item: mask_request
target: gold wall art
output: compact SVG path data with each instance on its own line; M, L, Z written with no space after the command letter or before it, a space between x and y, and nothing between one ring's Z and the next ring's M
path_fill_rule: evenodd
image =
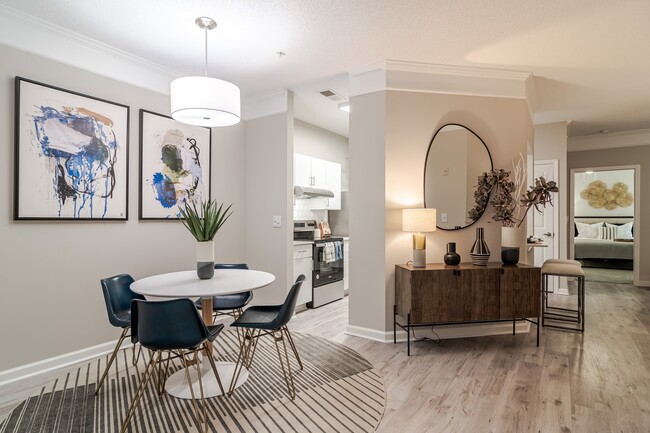
M633 204L634 199L632 193L628 191L628 186L622 182L615 182L611 189L607 188L607 184L599 179L590 183L587 188L580 193L581 198L588 201L589 206L599 209L603 208L611 211L617 207L626 208Z

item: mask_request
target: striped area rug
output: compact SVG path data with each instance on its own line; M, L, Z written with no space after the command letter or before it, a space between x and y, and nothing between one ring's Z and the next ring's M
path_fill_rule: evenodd
M297 394L293 401L288 397L273 341L270 337L260 339L248 382L235 390L232 397L217 397L206 399L210 432L320 432L324 433L345 432L374 432L379 424L385 408L385 390L382 379L370 363L354 351L344 346L319 337L292 333L305 369L299 370L297 363L289 351ZM0 425L0 433L38 432L49 433L117 433L145 367L145 352L136 366L131 365L131 348L120 352L118 359L100 393L95 397L95 386L109 356L103 357L70 371L42 388L39 393L22 402ZM178 399L167 394L159 396L150 382L130 425L130 432L158 433L199 432L190 401ZM217 360L235 362L238 351L236 332L227 331L217 339ZM171 368L175 371L181 367L179 362Z

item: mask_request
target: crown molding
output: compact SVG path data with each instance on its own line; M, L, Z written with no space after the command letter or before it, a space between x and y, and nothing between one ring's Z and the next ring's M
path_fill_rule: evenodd
M84 70L164 94L169 94L169 83L183 74L93 39L0 4L0 44L56 61Z
M247 97L243 105L243 120L249 120L264 117L285 112L288 110L288 91L284 88L278 88L255 95Z
M586 136L569 137L567 141L567 151L570 152L607 149L616 148L650 145L650 129L628 131L610 133L604 134L597 134Z
M423 63L386 60L349 71L350 77L350 97L386 90L448 94L522 99L526 100L531 116L536 110L536 92L533 74L528 72Z

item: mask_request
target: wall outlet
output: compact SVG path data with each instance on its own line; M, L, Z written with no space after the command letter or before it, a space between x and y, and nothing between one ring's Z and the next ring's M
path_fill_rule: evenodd
M441 222L447 222L448 220L448 214L446 213L442 213L441 216Z
M448 169L447 167L443 169L443 176L448 176L449 174L449 167Z
M281 228L282 226L282 220L281 216L273 216L273 228Z

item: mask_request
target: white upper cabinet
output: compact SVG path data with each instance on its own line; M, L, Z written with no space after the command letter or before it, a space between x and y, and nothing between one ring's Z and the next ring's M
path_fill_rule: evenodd
M334 198L311 198L309 201L311 209L323 209L340 210L341 206L341 164L301 154L294 153L294 186L310 187L331 190L334 194Z
M294 156L294 185L306 187L307 186L311 186L311 157L304 155L295 153Z

